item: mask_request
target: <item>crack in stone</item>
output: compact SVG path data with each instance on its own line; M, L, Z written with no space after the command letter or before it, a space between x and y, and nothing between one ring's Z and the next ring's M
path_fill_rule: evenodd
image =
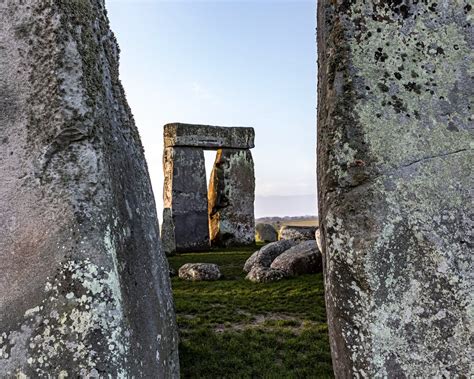
M461 149L459 150L442 154L432 155L434 156L423 157L419 159L409 163L401 166L395 170L391 171L393 172L413 165L422 162L434 159L448 156L471 150L473 149ZM389 174L391 173L390 171ZM384 175L386 174L381 174Z

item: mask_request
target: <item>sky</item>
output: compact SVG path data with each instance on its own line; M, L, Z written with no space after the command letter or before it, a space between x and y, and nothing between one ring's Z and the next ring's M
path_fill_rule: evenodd
M225 126L250 126L256 130L255 147L252 152L255 163L256 185L255 217L312 215L316 213L316 180L315 176L316 126L316 1L290 0L218 1L106 0L109 18L120 47L120 76L143 143L158 210L161 217L163 177L162 161L163 125L172 122L179 122ZM209 177L215 153L206 152L206 168Z

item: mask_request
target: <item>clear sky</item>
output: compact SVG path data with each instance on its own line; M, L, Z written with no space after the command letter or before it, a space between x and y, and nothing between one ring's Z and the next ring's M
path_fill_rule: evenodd
M252 150L256 172L256 216L316 214L315 194L316 94L316 69L315 14L316 0L300 1L296 0L214 1L106 0L111 26L117 37L121 50L120 75L142 139L157 203L158 212L161 217L163 180L162 163L163 125L170 122L181 122L227 126L250 126L256 129L256 147ZM299 196L309 200L297 210L288 199ZM281 201L289 202L287 208L279 204L273 210L271 204L281 202L275 196L283 196ZM206 166L211 168L213 158L206 154Z

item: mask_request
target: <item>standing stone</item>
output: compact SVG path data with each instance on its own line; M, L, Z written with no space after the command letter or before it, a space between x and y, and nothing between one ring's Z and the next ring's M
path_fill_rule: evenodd
M318 107L318 175L319 211L325 271L326 302L335 377L472 377L473 286L472 190L474 186L472 172L474 140L472 134L472 102L474 86L472 79L473 46L472 7L468 1L424 2L395 1L391 2L337 1L318 1L319 102Z
M211 246L228 246L249 245L255 243L255 227L254 208L255 188L254 165L250 150L228 149L220 149L217 153L215 163L211 175L209 187L209 223Z
M155 205L140 138L118 77L118 47L107 20L103 0L65 1L11 0L0 2L0 251L0 377L38 378L43 377L103 377L170 378L179 377L176 329L167 263L161 251Z
M177 123L172 123L164 125L164 147L182 146L185 147L198 147L206 149L233 148L231 149L250 149L254 147L255 132L253 128L249 127L223 127L217 126Z
M162 232L164 248L167 253L174 252L173 247L177 252L209 250L209 231L207 209L207 189L204 154L202 149L190 147L171 147L164 150L164 207Z

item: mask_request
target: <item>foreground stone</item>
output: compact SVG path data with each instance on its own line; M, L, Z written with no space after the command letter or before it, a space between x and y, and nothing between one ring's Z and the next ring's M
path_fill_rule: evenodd
M254 164L250 150L220 149L217 153L210 179L208 200L209 218L209 231L212 246L219 246L223 247L252 245L255 241L255 219L254 215L255 183Z
M274 259L288 249L297 244L294 240L282 240L271 243L264 246L259 250L252 254L247 260L244 265L243 271L249 273L254 266L265 267L269 268Z
M279 240L290 240L303 241L314 240L315 236L315 233L317 229L316 227L306 226L282 226L279 233Z
M278 281L284 278L285 276L283 272L279 270L266 267L258 266L254 266L247 275L246 278L248 280L255 283L264 283Z
M319 211L325 272L326 301L334 370L337 378L362 377L414 378L419 377L472 377L473 242L472 167L473 160L472 111L469 101L473 96L472 66L473 52L472 6L466 1L453 2L376 2L323 0L318 2L319 103L318 108L318 173Z
M310 241L306 241L292 247L274 259L270 267L273 269L279 270L283 272L285 276L296 276L306 274L312 274L322 272L322 256L316 244L315 240Z
M278 234L273 225L265 223L258 223L255 228L256 238L257 241L262 242L268 243L270 242L274 242L278 240Z
M205 263L189 263L180 267L178 272L179 278L186 280L193 281L211 281L218 280L221 276L220 270L217 264L213 264Z
M161 251L155 205L140 138L118 77L118 47L108 25L103 1L12 1L0 3L0 178L0 374L1 378L63 378L94 377L179 378L177 336L167 262Z

